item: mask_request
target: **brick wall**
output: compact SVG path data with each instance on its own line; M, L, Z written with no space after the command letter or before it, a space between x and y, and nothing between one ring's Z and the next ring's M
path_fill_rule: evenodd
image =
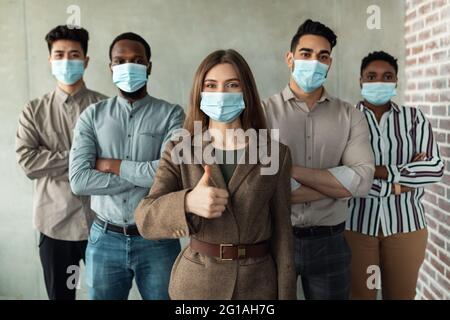
M425 261L420 271L417 289L417 299L450 299L450 0L406 0L405 34L406 50L406 80L405 105L421 108L433 125L435 136L440 147L441 155L446 163L445 175L441 183L427 187L424 203L426 208L429 231L428 246Z

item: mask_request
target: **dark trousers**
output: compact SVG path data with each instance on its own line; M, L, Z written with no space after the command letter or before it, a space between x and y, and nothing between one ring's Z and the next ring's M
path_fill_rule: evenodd
M75 300L76 294L76 286L71 285L75 282L70 280L76 275L79 275L79 270L75 273L74 269L79 267L80 260L84 261L87 241L71 241L57 240L49 237L41 233L39 244L39 252L44 274L45 283L48 296L50 300Z
M306 299L319 300L344 300L349 299L350 284L351 274L350 270L351 256L351 251L342 232L327 236L305 237L300 238L295 235L295 260L297 276L301 276L302 285Z

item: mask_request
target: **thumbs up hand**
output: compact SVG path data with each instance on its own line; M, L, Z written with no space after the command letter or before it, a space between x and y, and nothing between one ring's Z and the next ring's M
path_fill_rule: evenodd
M193 190L187 193L185 201L185 209L186 211L208 219L219 218L225 210L225 207L228 202L228 193L226 190L217 188L210 186L211 169L207 164L205 167L205 172Z

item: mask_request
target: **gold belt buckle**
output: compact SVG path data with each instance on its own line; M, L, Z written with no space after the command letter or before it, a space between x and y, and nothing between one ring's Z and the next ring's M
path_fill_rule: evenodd
M233 247L233 244L220 244L220 260L225 261L230 261L234 260L230 258L227 259L223 258L223 253L224 253L223 251L224 247Z
M242 259L246 258L246 248L243 246L238 246L238 259Z

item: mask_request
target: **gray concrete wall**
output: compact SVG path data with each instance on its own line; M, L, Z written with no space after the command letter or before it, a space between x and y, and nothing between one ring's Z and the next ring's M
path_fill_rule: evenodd
M234 48L241 52L252 67L262 98L280 91L288 83L289 73L284 63L284 55L299 24L307 18L318 19L333 28L338 35L338 46L333 53L334 63L326 86L332 94L354 103L359 99L358 77L361 58L370 51L384 49L398 57L402 70L404 61L403 26L404 0L240 0L146 0L110 1L44 0L0 0L0 167L0 298L23 299L45 299L46 295L37 248L38 237L32 226L32 208L33 188L16 163L14 151L14 137L19 113L27 101L50 90L55 86L47 61L48 52L44 39L45 34L57 24L64 24L69 16L66 12L67 6L75 4L81 8L81 25L90 31L89 55L91 59L85 78L89 87L109 95L115 94L108 67L108 48L114 36L126 31L136 31L150 42L153 52L153 74L148 84L151 94L185 106L194 72L201 60L210 52L219 48ZM366 25L368 5L377 4L381 9L381 30L369 30ZM79 298L86 298L83 282ZM139 298L135 290L130 297ZM402 102L402 95L397 101Z

